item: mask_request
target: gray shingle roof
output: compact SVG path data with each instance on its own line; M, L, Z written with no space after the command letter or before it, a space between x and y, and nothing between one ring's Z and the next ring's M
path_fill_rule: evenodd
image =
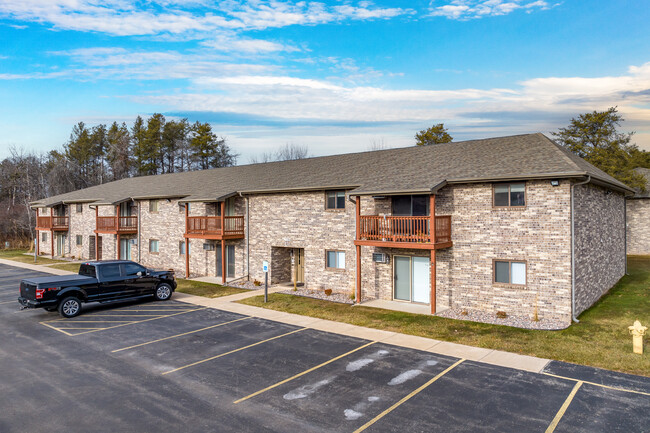
M645 177L646 181L646 190L645 192L639 191L637 191L634 197L635 198L650 198L650 169L648 168L642 168L640 167L635 169L635 171Z
M578 157L567 151L540 133L426 146L420 146L319 157L298 160L246 165L199 171L130 178L47 198L34 203L38 206L51 206L64 202L95 201L101 204L115 203L133 198L138 199L172 197L181 197L188 201L218 201L237 193L270 192L298 190L349 189L352 195L384 195L402 193L423 193L434 192L445 184L515 179L560 178L591 176L595 182L632 193L630 188Z

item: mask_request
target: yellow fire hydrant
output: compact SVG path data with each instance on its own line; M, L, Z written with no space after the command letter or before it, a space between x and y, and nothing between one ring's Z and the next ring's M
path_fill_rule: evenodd
M643 336L645 335L645 331L648 329L646 326L642 326L640 322L636 320L633 325L628 327L630 333L633 337L633 352L637 354L643 354Z

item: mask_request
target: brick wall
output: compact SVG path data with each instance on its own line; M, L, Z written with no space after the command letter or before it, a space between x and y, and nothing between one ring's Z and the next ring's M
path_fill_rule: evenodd
M650 255L650 199L630 199L626 200L627 212L627 242L628 254L641 255Z
M330 288L337 292L353 293L355 285L355 248L353 243L355 234L355 205L346 200L345 210L325 210L325 192L255 195L250 197L250 254L251 278L263 281L262 262L266 259L271 265L270 280L286 280L286 258L280 257L280 250L276 250L275 259L272 253L274 248L303 248L305 256L304 276L306 288L319 289ZM326 269L325 250L345 251L345 269Z
M492 207L492 184L453 185L439 191L436 198L436 215L452 215L452 233L453 247L437 251L436 281L437 285L437 306L442 307L466 308L491 312L504 311L512 315L532 317L537 306L538 317L556 319L568 322L570 315L571 272L570 265L570 209L569 182L564 180L558 187L551 187L549 182L530 182L526 186L527 207L520 209L496 209ZM392 299L392 254L429 257L429 251L362 247L362 285L365 297ZM525 287L493 284L493 259L524 260L527 264L527 283ZM391 265L372 263L371 255L373 251L391 254ZM362 198L363 215L371 206L372 198ZM382 200L374 205L379 209L391 212Z
M589 184L582 186L577 186L574 191L575 195L574 209L575 213L575 251L576 281L575 293L576 301L576 315L587 309L614 285L625 274L625 224L624 211L625 201L622 194L612 192L603 188Z

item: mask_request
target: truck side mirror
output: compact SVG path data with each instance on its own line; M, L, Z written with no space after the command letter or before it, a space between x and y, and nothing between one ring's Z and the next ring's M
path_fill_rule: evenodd
M138 271L136 275L140 277L143 275L142 271Z

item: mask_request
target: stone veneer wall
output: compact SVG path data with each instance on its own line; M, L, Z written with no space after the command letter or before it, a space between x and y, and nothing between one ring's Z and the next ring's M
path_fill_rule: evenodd
M645 198L641 199L630 199L626 200L627 212L627 253L635 255L650 255L650 198Z
M436 250L437 268L436 278L438 307L466 308L491 312L504 311L511 315L532 317L537 306L538 317L569 322L571 304L570 200L569 181L562 181L558 187L552 187L548 182L529 181L526 185L527 207L518 209L497 209L492 207L492 183L447 186L436 195L436 215L452 215L452 248ZM392 254L430 256L429 251L362 247L362 286L366 297L392 299ZM525 260L527 264L527 283L525 287L493 283L493 263L494 259ZM371 255L373 251L391 254L391 264L377 264L372 262ZM362 203L373 199L363 198Z
M249 198L250 218L249 224L250 236L250 274L252 279L263 281L262 262L266 259L271 265L269 279L273 281L286 279L286 263L276 254L275 261L272 253L274 247L304 249L305 257L304 276L306 288L318 289L329 288L339 292L353 293L355 286L355 248L353 243L355 235L355 205L346 200L345 210L325 210L325 193L320 191L295 193L255 195ZM345 252L345 269L326 269L325 250L337 250ZM274 270L273 264L278 264Z
M177 276L185 277L186 267L185 255L180 253L179 243L184 241L185 223L185 208L176 200L158 200L158 212L149 212L149 201L141 201L139 204L141 208L140 239L141 263L146 266L164 269L175 269ZM216 257L217 251L220 247L219 241L199 239L189 239L190 251L190 276L216 276ZM245 277L245 242L241 240L226 241L226 245L235 245L235 278ZM212 203L191 203L189 216L214 216L216 212L216 205ZM235 202L235 211L237 215L244 215L243 199L238 197ZM149 243L150 239L157 239L159 243L159 250L158 254L149 252ZM203 243L214 244L213 250L204 250Z
M89 257L90 237L95 237L95 209L90 208L89 204L82 204L82 212L77 212L76 204L70 204L70 225L69 230L71 245L71 255L75 256L75 258L88 260L95 257ZM76 243L76 235L82 235L82 245L77 247Z
M625 200L623 195L589 184L582 186L577 186L574 191L575 231L575 253L576 279L575 296L576 300L575 315L579 314L588 308L613 286L625 273L626 260L625 251L625 219L624 212Z

